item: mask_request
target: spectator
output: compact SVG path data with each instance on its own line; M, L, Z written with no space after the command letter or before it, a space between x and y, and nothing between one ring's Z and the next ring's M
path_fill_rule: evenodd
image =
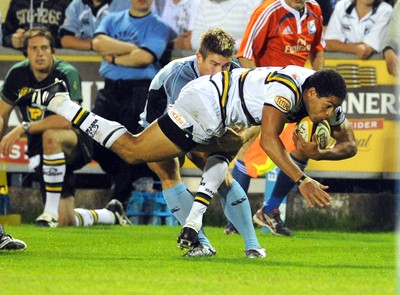
M67 48L81 50L92 50L92 40L95 30L102 19L111 12L124 10L130 7L130 0L73 0L66 10L66 16L63 24L60 28L60 32L59 34L62 47Z
M322 14L321 9L316 2L302 0L302 1L287 0L283 1L275 0L270 0L262 3L253 13L245 31L237 56L242 66L248 68L252 68L258 66L267 66L304 65L309 56L313 70L319 70L323 68L324 60L324 43L322 39Z
M25 250L27 247L26 243L24 241L13 238L12 236L7 234L4 230L3 226L0 223L0 250Z
M218 27L224 30L232 36L236 41L236 49L239 47L245 28L250 18L252 11L263 1L259 0L223 0L225 1L217 0L201 0L197 13L191 39L191 45L194 50L198 50L200 46L200 36L209 29Z
M368 59L373 53L381 51L383 38L386 34L391 14L393 9L391 5L381 0L369 0L365 1L357 0L342 0L337 2L327 27L325 36L326 42L326 50L329 51L352 53L362 60Z
M397 1L394 8L389 25L387 33L383 41L382 46L382 50L383 56L385 60L388 72L392 75L396 77L400 77L400 57L399 59L400 53L400 29L399 31L400 23L400 1Z
M253 68L257 66L285 66L292 65L304 66L309 57L313 70L322 70L324 63L324 43L322 38L323 24L322 14L320 6L315 1L273 0L269 0L262 3L254 12L247 27L240 47L237 56L242 66L249 68ZM245 155L250 152L258 154L266 160L268 156L261 150L257 137L254 141L243 146L239 153L232 172L233 177L241 184L245 191L249 189L250 178L247 166L253 163L245 163ZM275 214L275 220L282 226L282 231L288 235L291 234L280 218L280 214ZM235 233L235 229L229 222L224 232L229 233ZM268 206L265 209L269 215L274 210ZM279 208L280 203L276 202L273 207ZM292 128L287 128L284 132L291 132ZM288 185L292 188L292 183Z
M12 0L9 7L3 29L3 46L17 49L21 49L23 46L23 42L25 31L34 27L46 27L51 33L55 42L55 47L60 49L61 45L58 36L59 27L63 24L64 21L66 8L70 4L71 0L46 1L47 0Z
M155 0L152 7L152 11L158 14L169 28L169 33L168 37L170 49L181 50L191 50L191 40L192 32L197 11L201 0Z
M37 173L41 181L41 190L46 199L43 213L36 220L37 226L51 227L81 224L89 225L95 222L109 224L119 222L120 211L116 212L109 210L98 211L79 209L74 213L74 171L82 167L91 160L92 152L90 138L76 128L71 128L71 124L60 116L34 107L30 103L16 104L17 98L32 89L41 88L53 83L55 79L62 79L67 83L72 99L78 103L82 101L81 88L81 81L78 73L73 66L59 59L54 59L54 41L50 32L42 28L34 28L24 33L23 49L27 59L14 65L9 71L0 92L1 97L0 106L0 128L2 136L7 128L9 115L14 108L18 107L24 121L1 138L0 145L0 153L8 154L16 142L26 133L28 141L29 167ZM107 209L117 210L116 201L108 203ZM76 212L79 219L75 216Z
M100 73L105 79L105 87L98 91L93 110L107 118L124 124L130 132L136 133L139 127L140 115L144 109L151 80L160 68L158 62L166 47L167 41L168 27L162 22L161 18L150 10L152 0L131 0L131 6L129 10L111 13L106 16L97 27L93 41L93 49L99 53L103 58L100 69ZM128 165L117 156L99 145L94 146L94 159L99 162L104 171L111 175L113 183L112 192L112 198L118 199L122 202L126 202L132 192L132 181L144 176L155 176L145 164L137 165Z

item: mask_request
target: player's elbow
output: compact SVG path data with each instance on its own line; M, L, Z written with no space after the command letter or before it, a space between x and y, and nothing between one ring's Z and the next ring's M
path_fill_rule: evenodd
M348 150L347 154L348 158L354 157L357 154L358 150L357 142L355 140L351 142L348 145Z

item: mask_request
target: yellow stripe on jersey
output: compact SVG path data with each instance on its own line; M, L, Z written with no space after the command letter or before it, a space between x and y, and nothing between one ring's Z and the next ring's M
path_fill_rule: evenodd
M251 70L248 70L242 73L241 76L240 81L243 83L244 80L250 71L254 70L253 69L249 69Z
M267 77L265 81L265 84L272 82L278 82L286 86L292 91L295 96L296 105L297 104L298 104L300 100L301 96L301 90L297 85L293 78L287 75L276 72L271 72Z
M223 90L221 98L221 106L225 109L227 101L228 95L229 85L230 77L230 73L226 71L224 72L222 72L223 84Z

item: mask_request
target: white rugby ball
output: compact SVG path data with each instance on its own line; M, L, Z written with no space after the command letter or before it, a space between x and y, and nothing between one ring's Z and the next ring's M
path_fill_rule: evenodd
M331 129L328 121L324 120L314 124L308 116L302 119L297 123L296 128L297 131L302 137L306 142L311 142L314 134L316 134L316 140L318 144L320 149L325 149L330 141L331 136Z

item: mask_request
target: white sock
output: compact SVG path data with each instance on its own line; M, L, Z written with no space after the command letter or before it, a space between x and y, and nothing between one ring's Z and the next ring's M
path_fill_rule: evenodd
M55 112L60 115L64 117L78 127L94 140L109 149L113 143L123 134L127 132L127 130L124 126L119 123L114 121L110 121L99 116L93 113L88 111L70 100L63 100L56 109Z
M98 223L101 224L105 224L112 225L116 223L116 219L115 214L111 211L107 209L95 209L97 210L93 210L97 213L98 217Z
M191 210L186 220L186 224L194 227L198 232L202 226L202 220L203 216L207 209L210 203L213 196L225 178L228 170L229 162L223 155L214 154L209 156L206 163L198 190L195 196L193 205Z
M46 200L43 212L48 212L56 216L58 216L58 211L60 200L60 194L56 193L51 193L47 192L46 195Z
M75 222L76 226L90 226L94 224L98 220L95 220L95 214L92 214L92 212L90 210L81 208L76 208L74 209L75 217Z
M191 210L186 220L186 225L189 225L193 227L198 232L199 232L202 226L202 222L203 216L207 209L207 206L203 204L198 202L194 202Z
M201 194L205 194L211 197L215 194L222 183L225 179L228 171L229 165L229 160L225 156L217 154L209 156L206 163L205 167L203 171L202 178L197 192Z
M55 154L43 154L43 176L45 188L46 196L46 200L44 208L44 212L48 212L58 216L58 211L66 170L65 156L63 152Z
M111 225L115 224L115 217L114 213L106 209L100 209L92 210L80 208L76 208L74 209L75 215L75 222L77 226L90 226L96 224L102 224Z

